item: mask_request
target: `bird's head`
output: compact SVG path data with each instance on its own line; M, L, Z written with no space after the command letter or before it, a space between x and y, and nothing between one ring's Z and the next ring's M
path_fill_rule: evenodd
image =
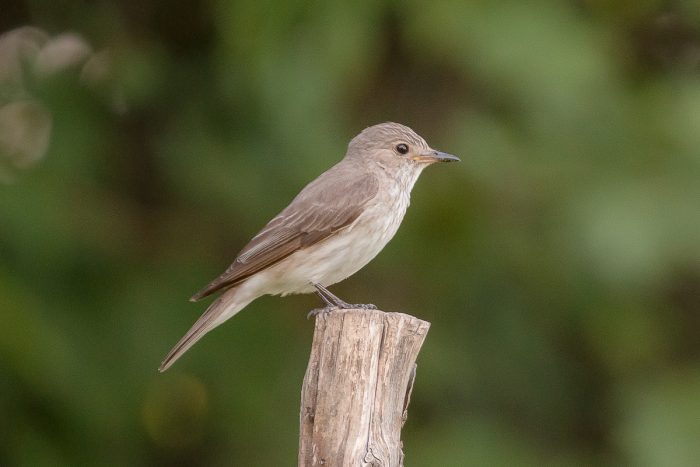
M387 122L368 127L352 139L348 146L347 158L358 159L365 163L375 163L389 170L407 170L419 172L426 166L436 162L449 162L460 161L458 157L431 148L424 139L407 126L391 122Z

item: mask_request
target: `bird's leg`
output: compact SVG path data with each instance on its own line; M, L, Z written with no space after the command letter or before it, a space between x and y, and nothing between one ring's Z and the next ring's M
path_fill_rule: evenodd
M319 284L313 284L319 297L323 300L326 305L326 308L339 308L339 299L324 287Z
M340 309L377 309L376 305L370 304L350 304L344 301L332 293L326 288L320 284L313 284L316 289L318 294L327 305L336 307Z
M307 319L309 319L323 313L328 313L335 309L339 308L332 300L333 295L324 288L317 284L313 284L316 289L318 295L322 299L326 306L323 308L317 308L310 311L307 315ZM330 294L330 297L325 294L326 293Z

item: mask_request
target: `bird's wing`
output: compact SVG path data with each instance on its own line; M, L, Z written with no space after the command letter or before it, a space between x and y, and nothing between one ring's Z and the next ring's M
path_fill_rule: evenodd
M340 165L337 165L309 184L292 202L289 206L273 219L246 245L226 271L190 299L196 301L217 291L240 283L254 274L275 264L297 251L304 249L321 241L353 223L363 211L366 205L378 192L378 183L375 177L363 171L339 170Z

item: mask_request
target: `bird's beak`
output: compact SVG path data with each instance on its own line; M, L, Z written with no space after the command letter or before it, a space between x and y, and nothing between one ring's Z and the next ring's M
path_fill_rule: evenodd
M428 152L412 157L412 160L419 162L425 162L429 163L438 162L457 162L461 160L458 157L450 154L434 150L429 150Z

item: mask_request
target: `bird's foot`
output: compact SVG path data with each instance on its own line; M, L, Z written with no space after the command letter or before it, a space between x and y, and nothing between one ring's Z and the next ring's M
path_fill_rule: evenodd
M355 309L372 310L376 310L377 306L373 304L349 304L345 303L346 307L342 307L345 309Z
M307 315L307 320L312 318L313 316L314 318L319 315L323 315L331 313L331 312L339 309L339 307L335 306L327 306L323 308L317 308L310 311Z
M316 289L319 296L326 303L326 308L347 309L359 309L374 310L378 308L375 305L371 304L351 304L344 301L330 292L327 288L319 284L313 284Z
M370 304L352 304L344 301L336 297L333 304L329 306L334 306L339 309L377 309L376 305Z
M323 315L331 313L331 312L343 309L355 309L372 310L376 310L377 306L373 304L351 304L343 302L343 305L329 305L325 307L321 308L317 308L310 311L307 315L307 319L315 318L319 315Z

